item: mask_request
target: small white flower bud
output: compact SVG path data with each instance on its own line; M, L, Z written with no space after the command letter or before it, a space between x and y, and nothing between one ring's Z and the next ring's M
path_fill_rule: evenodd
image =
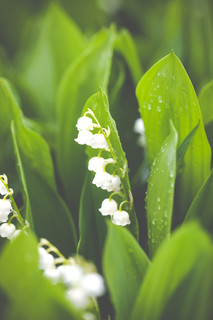
M39 269L44 270L46 270L54 267L54 259L53 255L49 254L43 247L39 247L38 251L39 253Z
M51 280L53 284L57 284L59 282L60 278L60 270L59 272L58 268L52 268L44 270L44 276L50 280Z
M93 296L101 296L105 293L105 289L103 277L100 274L96 273L89 273L88 275L87 273L82 281L82 287L84 288L88 295Z
M101 171L103 171L104 167L106 163L106 160L104 158L100 157L94 157L90 159L88 163L88 170L96 172Z
M0 194L2 195L6 195L8 191L7 190L7 189L1 180L0 181Z
M76 126L78 130L78 131L83 130L91 130L93 129L92 124L92 119L88 117L84 116L83 116L79 118L77 122Z
M82 288L81 287L78 287L71 289L66 292L66 295L68 299L76 308L81 309L85 308L88 304L89 301L88 298L86 291Z
M10 224L6 223L3 223L0 227L0 236L4 238L5 238L5 237L9 239L15 231L16 229L15 225L11 223Z
M68 286L75 285L81 281L83 274L83 270L80 266L76 265L62 265L58 267L58 269L60 273L60 279L64 284Z
M8 218L8 216L12 210L12 206L10 201L6 199L5 200L1 199L0 200L0 222L6 222Z
M93 139L91 145L91 147L95 149L97 148L104 149L108 149L108 145L106 140L103 134L102 133L98 134L99 133L93 135Z
M134 124L134 131L139 134L144 134L145 130L144 123L142 119L140 117L138 120L137 118Z
M83 145L85 144L91 146L93 139L93 135L90 131L86 131L83 130L79 131L78 137L74 140L79 144Z
M108 199L104 199L106 200L103 200L101 207L99 210L103 216L110 215L111 215L118 209L117 202L115 200L111 199L112 200Z
M131 223L130 221L128 212L124 211L116 210L118 211L115 211L112 217L112 223L118 225L123 226L127 225Z

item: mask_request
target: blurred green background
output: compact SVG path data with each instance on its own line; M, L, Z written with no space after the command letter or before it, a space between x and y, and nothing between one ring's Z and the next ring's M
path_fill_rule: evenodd
M82 30L85 33L89 36L103 26L108 26L112 21L116 24L118 28L123 27L127 28L135 38L140 55L145 71L155 62L173 49L183 63L191 78L193 83L198 90L202 85L213 77L213 38L212 19L213 5L210 0L190 0L186 1L182 0L134 0L130 1L126 0L62 0L56 2L66 11ZM20 48L24 34L29 27L29 23L39 15L43 13L48 5L54 1L40 0L0 0L0 49L1 61L5 61L14 57Z

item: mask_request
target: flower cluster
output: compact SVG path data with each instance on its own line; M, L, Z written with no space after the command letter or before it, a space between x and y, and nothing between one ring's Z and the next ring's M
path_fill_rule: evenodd
M101 214L105 216L109 215L113 223L117 225L124 226L130 224L130 220L128 212L122 210L122 205L129 201L124 201L118 206L117 202L111 197L116 194L122 196L123 196L121 192L122 187L121 180L117 172L116 166L117 162L115 157L109 145L108 141L110 138L110 129L102 128L93 111L89 109L84 115L78 119L76 126L79 132L78 137L74 140L78 143L87 145L95 149L101 149L98 155L89 159L88 166L88 170L93 171L95 174L94 178L92 182L94 184L98 187L102 189L112 193L109 198L105 199L102 203L100 210ZM113 174L111 174L106 170L109 164L114 166ZM104 151L108 151L110 153L110 157L101 157L101 153ZM99 131L94 134L92 132L95 128ZM92 118L88 117L89 114Z
M134 124L134 130L138 135L139 133L139 136L137 142L140 147L144 147L146 145L145 134L145 129L143 120L140 118L136 119L136 120Z
M16 212L12 206L11 201L12 200L6 199L11 196L12 196L13 192L13 190L8 188L8 181L7 176L3 174L3 175L0 176L0 193L3 197L3 199L0 199L0 236L3 238L7 238L11 240L15 238L21 231L22 230L16 230L16 226L12 223L11 222L13 218L18 218L17 212Z
M51 280L53 284L62 283L66 288L66 295L69 301L75 305L78 309L84 309L89 306L89 304L92 300L94 298L102 296L105 292L105 287L103 277L97 273L95 268L93 264L86 262L80 257L74 257L67 259L59 252L60 251L45 239L41 239L39 247L39 269L44 270L44 276Z

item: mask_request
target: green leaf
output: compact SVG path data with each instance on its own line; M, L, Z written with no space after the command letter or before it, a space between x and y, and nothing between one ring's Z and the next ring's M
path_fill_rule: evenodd
M130 319L130 315L141 284L143 280L150 263L150 262L146 255L129 231L122 227L118 227L110 223L108 225L108 233L104 251L103 262L104 275L110 292L111 298L115 308L116 314L115 319L120 320Z
M145 320L156 320L175 319L182 320L192 319L201 320L199 319L211 320L207 316L212 309L211 293L213 288L212 261L213 261L213 249L211 240L198 224L192 223L184 226L174 233L170 240L162 245L156 254L152 265L146 274L136 301L132 315L129 319L134 320L142 319ZM170 302L172 301L174 309L170 310ZM181 316L176 318L176 313Z
M0 259L0 272L5 275L0 278L0 286L9 298L9 304L7 307L6 319L15 320L25 320L29 319L33 320L42 319L53 319L57 320L62 317L64 319L81 319L80 314L71 305L65 297L65 290L58 286L53 285L49 280L45 279L38 267L38 246L34 236L30 234L21 233L12 243L8 243L1 254Z
M41 173L33 164L39 161L42 169L42 150L39 146L39 136L22 125L14 123L11 128L15 150L20 171L20 175L23 179L23 184L27 191L27 200L29 200L32 214L29 223L32 220L36 233L40 237L48 238L48 240L54 243L61 250L68 254L75 252L76 246L76 234L71 214L63 201L60 197L55 187L50 185L47 180ZM27 150L27 146L32 146L32 144L37 152L31 153L26 152ZM24 140L26 144L22 144Z
M128 205L127 210L129 214L131 222L127 227L137 239L138 237L138 224L137 219L134 208L133 201L129 179L128 172L128 165L125 154L122 147L116 126L115 122L112 118L109 109L109 104L107 96L100 88L99 92L90 97L85 105L83 112L84 113L90 109L94 113L102 128L109 129L110 133L109 137L106 139L109 146L110 153L109 151L108 155L116 161L115 166L116 172L119 176L121 180L122 201L129 201ZM87 150L89 158L95 155L98 156L98 151L95 151L89 147ZM103 194L103 200L105 195Z
M28 36L17 59L18 70L21 72L17 75L17 81L19 86L22 91L26 104L26 115L32 116L47 121L53 120L55 113L55 103L56 91L60 78L65 70L84 49L85 42L80 31L73 21L69 18L63 10L55 4L51 4L44 16L37 21L38 27L38 31L36 32L30 29L30 36L28 30ZM29 45L29 39L33 39ZM34 21L34 30L36 25Z
M146 203L147 214L148 234L149 254L151 258L164 239L170 239L172 216L173 212L174 190L176 174L176 151L178 138L176 130L171 120L170 127L170 135L165 140L152 165L150 175L148 181L148 185Z
M122 29L118 35L116 39L115 48L122 54L128 65L134 82L136 85L139 80L142 74L142 67L134 41L131 35L128 30L124 29Z
M78 247L78 253L88 260L92 260L100 271L102 266L101 265L104 244L106 233L106 225L105 220L97 209L100 208L101 200L103 196L103 192L99 189L94 186L91 182L91 178L92 174L88 171L84 184L82 191L80 202L79 217L79 227L80 239Z
M213 197L212 198L213 190L213 171L212 171L208 178L202 186L201 188L195 197L188 211L184 221L187 222L191 220L199 220L202 224L208 231L213 232Z
M205 125L206 125L213 121L213 80L209 82L201 89L198 99L199 97L199 102L200 104L203 121Z
M96 92L101 87L106 89L107 87L110 71L112 54L113 53L114 31L111 29L108 30L104 29L95 36L84 52L74 64L72 64L65 74L60 85L58 95L58 111L59 127L58 138L57 161L68 204L72 208L74 212L78 213L78 201L84 178L84 158L81 149L74 140L77 135L77 131L75 127L76 123L82 112L84 104L90 96Z
M177 182L177 196L179 204L179 215L183 217L193 198L208 175L210 171L210 165L211 153L209 144L205 133L197 98L190 80L178 58L172 53L155 64L142 78L137 86L136 93L140 107L140 111L145 124L148 158L150 165L154 159L169 131L169 120L172 120L177 131L180 145L185 138L200 121L200 124L196 134L184 157L184 166Z

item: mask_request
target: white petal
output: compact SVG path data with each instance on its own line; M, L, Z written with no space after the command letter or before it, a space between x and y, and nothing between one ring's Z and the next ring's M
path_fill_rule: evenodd
M89 294L87 295L96 296L102 296L105 292L105 287L103 278L100 274L96 273L88 273L90 274L86 274L82 282L82 286L86 291Z
M77 308L82 309L86 307L89 301L88 299L88 295L87 294L83 288L74 288L72 289L67 291L66 295L70 302Z
M5 200L1 199L0 200L0 222L6 222L8 218L8 216L12 210L12 206L10 201L6 199Z
M15 231L16 229L15 225L11 223L10 224L4 223L0 226L0 236L4 238L7 237L5 238L10 238Z
M6 195L8 191L7 190L7 189L1 180L0 181L0 194L2 195Z
M104 149L108 149L108 145L105 138L103 134L97 134L99 133L93 135L93 139L91 145L91 147L95 149L97 148Z
M96 172L101 171L103 171L104 167L106 163L106 160L104 158L100 157L94 157L90 159L88 163L88 170Z
M93 140L93 135L90 131L86 131L82 130L83 131L79 131L78 137L74 140L79 144L83 145L85 144L91 146L91 144Z
M84 116L82 117L80 117L77 122L76 126L79 131L82 130L87 130L89 126L90 127L90 126L92 127L88 130L92 130L94 128L91 126L92 125L92 119L88 117Z
M52 269L48 269L44 271L44 276L52 281L53 284L57 284L59 282L60 278L60 270L59 272L58 268L50 268Z
M121 181L119 176L117 175L113 176L111 178L111 185L112 191L117 192L121 191L120 190Z
M78 284L81 280L83 276L83 270L80 266L76 265L70 266L72 265L63 265L59 267L58 268L58 269L60 273L60 279L65 285L69 286Z
M127 225L131 223L130 221L128 212L124 211L117 210L116 213L115 211L112 217L112 223L118 225L123 226Z
M46 270L54 267L54 259L53 255L52 255L48 253L47 252L44 248L41 247L38 249L39 253L39 269L44 270Z
M140 118L136 120L134 124L134 131L139 134L143 134L145 131L144 123L142 119Z
M23 230L16 230L11 234L11 236L7 238L11 240L12 240L16 238L17 236L18 238L18 236L21 232Z
M103 200L103 201L101 205L101 208L98 210L100 211L102 215L106 216L107 215L111 215L118 209L117 202L115 200L111 199L112 200L108 199L107 199Z
M95 175L95 176L92 182L94 184L98 187L101 187L102 189L107 188L108 185L110 185L111 179L111 175L109 173L105 172L97 172Z

